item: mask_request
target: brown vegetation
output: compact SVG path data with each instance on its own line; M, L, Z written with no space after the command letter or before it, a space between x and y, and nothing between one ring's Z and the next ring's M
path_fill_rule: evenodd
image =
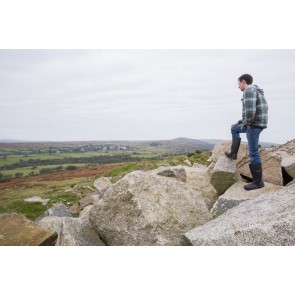
M63 180L82 177L88 177L108 173L113 169L122 166L127 163L116 163L112 164L108 164L97 166L90 167L86 168L79 168L75 170L69 170L51 173L49 173L33 176L29 176L20 178L12 179L6 182L0 184L0 190L9 188L24 187L24 186L28 187L28 182L44 181ZM34 184L34 186L38 186L38 184Z

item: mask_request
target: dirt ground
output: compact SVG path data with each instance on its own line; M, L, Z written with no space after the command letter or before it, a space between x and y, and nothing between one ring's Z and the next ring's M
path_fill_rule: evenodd
M20 178L12 179L6 182L0 184L0 190L11 188L22 187L30 182L43 181L54 181L63 180L82 177L87 177L94 176L98 174L104 174L109 172L113 169L124 165L127 163L115 163L113 164L107 164L96 167L83 168L79 168L75 170L69 170L51 173L49 173L33 176L29 176Z

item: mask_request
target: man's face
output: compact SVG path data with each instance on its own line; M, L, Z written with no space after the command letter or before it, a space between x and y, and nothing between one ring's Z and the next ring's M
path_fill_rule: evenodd
M244 91L246 88L247 86L247 82L246 84L245 80L241 80L243 81L241 83L238 79L238 88L242 91Z

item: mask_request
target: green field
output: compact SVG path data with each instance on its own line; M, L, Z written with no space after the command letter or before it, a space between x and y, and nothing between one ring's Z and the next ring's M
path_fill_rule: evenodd
M175 140L168 140L166 141L144 141L138 142L134 141L126 142L122 141L104 142L79 142L75 143L71 142L47 143L20 143L10 144L0 143L0 181L4 181L11 178L21 177L67 169L68 166L83 167L112 163L159 159L160 157L174 156L188 152L194 152L199 146L199 142L194 140L187 140L183 141Z
M69 207L74 204L79 204L79 201L82 197L87 195L84 191L79 195L73 191L69 191L76 185L81 188L88 186L93 187L94 180L102 176L111 177L112 182L116 182L121 178L128 173L136 170L147 171L158 168L160 166L169 166L182 165L187 155L180 155L178 156L168 157L157 160L152 160L148 159L121 164L106 173L86 178L82 177L68 179L40 181L32 181L23 183L21 187L13 187L0 190L0 213L9 213L16 212L24 215L30 219L33 220L43 213L54 204L60 202L64 203ZM211 156L211 152L198 152L196 153L192 153L189 158L192 163L196 163L205 164L207 159ZM38 196L42 198L51 200L47 205L43 205L40 203L28 203L23 200L33 196ZM25 173L30 170L18 170Z

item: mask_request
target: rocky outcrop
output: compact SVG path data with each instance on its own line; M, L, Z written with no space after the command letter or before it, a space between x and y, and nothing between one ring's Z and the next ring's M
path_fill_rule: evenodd
M191 245L229 245L233 246L237 245L254 246L270 245L283 246L288 245L295 246L295 184L276 191L265 194L253 199L242 203L238 206L229 210L217 218L209 222L186 233L185 237Z
M54 231L58 233L58 238L55 246L104 246L104 244L101 240L98 234L92 228L89 222L89 212L92 206L87 206L81 213L79 218L67 217L62 217L52 216L46 217L39 221L40 225Z
M265 187L258 190L246 191L244 188L245 182L240 181L233 184L224 194L220 196L214 205L210 212L214 218L224 213L231 208L235 207L243 202L257 197L268 192L269 192L281 189L283 187L267 183L265 183Z
M49 216L66 217L72 217L72 216L69 210L64 204L60 203L59 203L57 204L56 204L52 207L47 210L40 216L34 220L37 222L44 218Z
M186 175L186 184L191 186L195 188L200 192L201 192L202 196L205 197L205 201L207 205L209 210L211 209L213 205L216 201L219 195L214 187L210 182L210 177L207 172L206 170L206 166L200 165L195 165L192 167L185 167Z
M194 163L193 167L179 166L163 167L147 172L152 174L167 177L194 187L200 192L205 199L205 201L209 209L210 210L217 199L218 198L218 194L213 186L210 182L210 178L206 170L206 166L199 164Z
M231 148L231 141L222 141L215 145L215 146L212 152L212 156L207 160L207 165L208 167L211 163L215 163L217 162L219 158L224 156L224 152L226 151L230 152ZM246 144L242 144L241 142L238 155L237 160L234 161L235 164L239 163L243 159L248 157L248 148Z
M289 186L294 185L295 183L295 178L293 181L289 182L286 186L286 187Z
M36 223L31 221L24 216L16 213L12 213L10 214L0 214L0 245L5 246L54 246L56 242L57 238L57 234L54 230L50 230L43 227Z
M284 144L274 148L273 150L274 152L281 151L285 152L289 155L295 155L295 139L294 139L292 140L291 140Z
M178 181L150 173L145 173L140 171L136 171L128 174L109 188L105 194L103 199L93 206L90 212L89 218L92 225L99 234L102 240L108 245L184 245L187 243L183 239L183 234L190 229L205 223L212 218L208 210L203 197L197 189Z
M263 179L267 182L278 185L283 185L283 178L281 166L281 162L282 160L278 153L274 152L275 149L262 148L260 151L261 158L263 169ZM241 143L237 159L238 160L232 161L238 170L239 174L247 178L247 179L251 179L252 177L249 167L250 160L248 153L248 147L246 144L242 144ZM207 160L207 167L211 164L210 169L215 165L220 158L224 156L224 151L230 151L231 145L231 141L226 142L221 142L217 144L214 148L212 152L212 156ZM290 152L290 146L287 150Z
M283 184L283 179L281 165L281 157L277 154L267 150L268 149L261 149L260 152L261 159L262 163L263 173L263 180L270 183L282 186ZM253 178L250 172L249 165L250 161L248 156L247 158L244 158L241 162L237 163L237 168L240 174L249 178Z
M102 177L94 181L94 186L97 191L97 192L101 199L102 198L104 194L107 190L112 184L109 178L106 177Z
M223 194L230 186L240 179L240 177L234 164L232 160L231 160L225 156L223 156L219 158L214 167L210 172L210 181L211 183L214 187L219 195Z
M295 178L295 155L289 155L282 152L280 154L282 158L282 160L281 165L284 170L287 174L287 175L293 179Z
M194 163L193 167L179 166L161 167L157 169L146 172L152 174L167 177L186 184L191 186L197 189L202 195L205 199L207 205L210 210L217 199L218 195L214 187L210 182L210 178L206 170L206 166L199 164Z

